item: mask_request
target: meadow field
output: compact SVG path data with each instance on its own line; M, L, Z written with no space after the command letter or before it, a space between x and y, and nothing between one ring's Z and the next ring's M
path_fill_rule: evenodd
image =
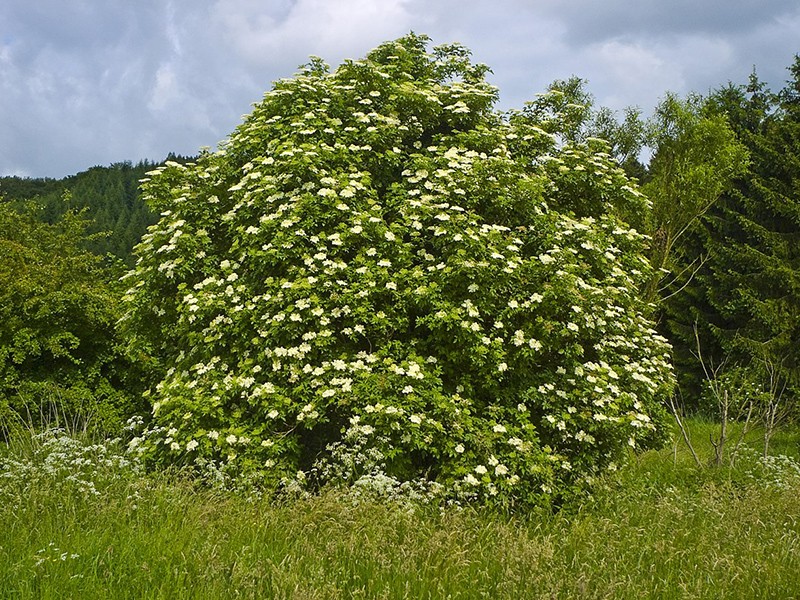
M41 599L146 598L289 598L306 599L371 598L781 598L800 598L800 460L797 434L782 433L773 440L771 457L762 458L757 431L740 449L733 465L697 467L682 440L659 451L639 455L589 497L573 500L558 510L506 515L470 508L420 506L359 498L333 489L316 496L278 502L254 495L201 487L179 473L146 474L127 458L122 443L96 442L61 432L16 437L1 448L0 461L0 597ZM702 462L711 459L712 423L695 420L688 423Z

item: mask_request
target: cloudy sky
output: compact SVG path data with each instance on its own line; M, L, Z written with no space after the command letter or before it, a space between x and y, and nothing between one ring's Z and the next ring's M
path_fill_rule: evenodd
M782 87L795 54L800 53L800 4L795 0L411 0L4 0L0 4L0 175L63 177L91 167L126 160L163 159L169 151L187 155L223 140L276 79L289 76L312 55L320 56L333 66L345 58L359 58L378 44L411 31L428 34L435 43L460 42L472 50L475 59L492 67L491 81L501 89L500 108L519 107L555 79L577 75L587 80L598 104L616 108L637 104L647 113L666 91L703 93L729 81L744 83L753 68L776 90Z

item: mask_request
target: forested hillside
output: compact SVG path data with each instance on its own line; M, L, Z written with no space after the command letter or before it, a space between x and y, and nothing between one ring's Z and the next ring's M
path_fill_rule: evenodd
M148 225L155 223L157 217L140 198L139 183L147 171L157 167L158 163L147 161L141 161L135 164L128 162L119 162L106 167L94 166L85 171L61 179L43 178L0 177L0 199L14 207L34 213L40 220L52 224L64 216L67 212L85 210L84 216L89 222L86 234L108 234L95 236L85 242L87 248L100 255L113 254L129 264L133 246L139 242ZM187 158L171 155L166 159L185 163Z

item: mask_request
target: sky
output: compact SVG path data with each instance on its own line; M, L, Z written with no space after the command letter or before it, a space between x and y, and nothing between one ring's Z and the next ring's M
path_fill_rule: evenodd
M124 161L161 160L170 152L193 156L203 147L217 148L278 78L290 77L313 54L334 67L347 58L359 59L380 43L412 32L429 35L434 45L458 41L471 50L475 61L487 64L492 70L489 80L500 89L499 109L519 108L556 79L581 76L598 104L617 110L638 105L646 115L666 93L705 93L729 82L745 83L753 69L776 92L788 78L787 68L800 51L800 4L795 0L411 0L35 0L2 0L0 7L0 175L60 178L100 165Z

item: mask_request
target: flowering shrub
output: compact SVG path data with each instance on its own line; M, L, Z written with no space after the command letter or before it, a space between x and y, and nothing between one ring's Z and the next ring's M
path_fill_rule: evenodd
M259 472L270 486L289 481L350 484L384 475L398 482L435 481L445 496L504 504L536 503L621 462L630 449L657 443L665 416L660 403L672 384L666 341L654 334L636 290L648 276L643 237L619 215L646 213L648 202L610 159L601 140L565 146L522 111L504 115L493 110L497 91L484 80L487 67L470 63L467 50L453 44L427 52L427 38L412 35L379 47L361 61L347 61L332 73L316 59L293 78L279 81L217 152L204 152L195 164L166 163L143 182L145 197L162 215L137 248L138 262L129 274L123 322L134 351L156 357L165 367L150 395L158 433L143 440L144 454L157 463L217 461L241 473Z

